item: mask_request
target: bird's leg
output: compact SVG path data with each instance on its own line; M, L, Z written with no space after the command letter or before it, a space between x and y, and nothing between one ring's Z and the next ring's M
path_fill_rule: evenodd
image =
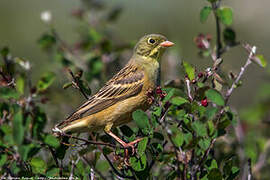
M124 150L125 152L124 163L129 166L129 162L128 161L129 157L129 153L128 148L131 148L132 150L132 154L133 156L135 152L135 148L134 145L141 141L144 138L140 138L128 143L125 142L117 136L112 132L111 132L110 128L111 130L112 125L107 125L109 126L106 126L104 130L106 133L112 137L120 144L125 148Z

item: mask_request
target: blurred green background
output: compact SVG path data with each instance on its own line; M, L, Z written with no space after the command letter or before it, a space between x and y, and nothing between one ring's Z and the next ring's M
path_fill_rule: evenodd
M57 75L64 78L58 78L54 85L56 91L50 93L51 97L48 110L50 119L52 118L56 121L62 120L65 116L81 103L83 99L77 92L71 90L65 91L61 87L67 80L65 72L59 72L59 67L48 55L41 50L37 43L37 41L43 32L49 28L40 19L40 13L48 9L52 14L53 23L57 31L66 42L70 43L74 43L79 36L77 32L79 24L71 15L72 10L80 6L81 1L75 0L19 0L0 0L0 20L1 24L0 33L0 47L7 46L11 49L13 55L27 59L32 63L34 78L38 79L41 72L52 71L57 72ZM110 7L120 6L123 7L123 12L117 22L109 26L110 30L117 34L117 41L122 42L136 41L142 36L149 33L159 33L163 34L177 44L171 51L177 55L176 66L165 66L171 68L164 71L169 72L163 75L165 79L170 79L180 71L180 63L182 59L190 62L200 69L204 69L213 62L209 59L202 59L198 57L198 50L193 42L193 38L200 33L209 33L215 35L215 23L212 15L205 24L201 24L199 20L199 11L206 3L205 1L189 0L146 0L127 1L121 0L108 1L105 4ZM270 55L270 35L269 37L270 24L267 19L270 15L269 7L270 1L266 0L255 1L253 0L226 0L226 5L231 6L234 10L234 21L232 26L235 30L237 35L237 39L242 42L247 42L258 47L258 51L264 55L267 60ZM245 108L257 102L257 92L262 84L270 81L270 75L263 69L255 65L251 65L248 69L243 79L244 85L235 91L231 102L233 106L239 109ZM240 68L245 62L248 55L242 47L236 47L224 55L224 71L231 71L238 73ZM62 101L67 103L58 103Z

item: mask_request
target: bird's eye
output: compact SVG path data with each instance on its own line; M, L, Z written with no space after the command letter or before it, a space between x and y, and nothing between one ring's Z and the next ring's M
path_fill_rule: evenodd
M154 44L155 42L155 40L151 38L148 40L149 43Z

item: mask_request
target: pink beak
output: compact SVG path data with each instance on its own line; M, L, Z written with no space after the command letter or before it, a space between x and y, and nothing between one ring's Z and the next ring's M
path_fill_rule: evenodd
M170 47L174 45L174 43L170 41L165 41L161 43L160 42L160 46L165 47Z

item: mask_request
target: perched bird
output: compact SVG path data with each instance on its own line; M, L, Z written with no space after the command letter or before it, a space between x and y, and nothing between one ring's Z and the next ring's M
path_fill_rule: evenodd
M132 119L132 112L138 109L147 110L151 105L151 101L149 101L149 92L154 91L158 83L160 66L159 61L163 53L166 48L174 45L174 43L168 41L166 37L158 34L151 34L142 37L136 45L134 49L133 55L127 65L108 81L103 88L100 89L96 94L91 97L73 113L64 121L57 125L53 130L55 133L80 132L89 132L103 130L109 135L111 136L124 147L126 148L130 147L134 149L134 145L141 140L141 138L129 143L125 142L111 132L111 128L130 122Z

